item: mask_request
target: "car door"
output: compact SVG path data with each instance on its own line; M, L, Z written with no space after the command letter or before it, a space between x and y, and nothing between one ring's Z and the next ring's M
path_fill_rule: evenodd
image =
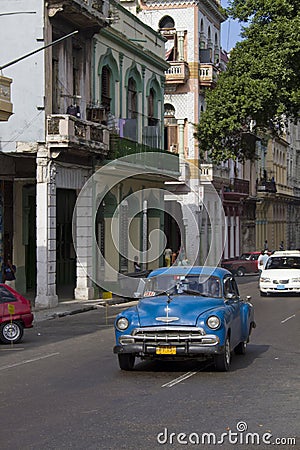
M238 289L236 282L234 278L229 276L224 279L224 292L226 304L229 312L229 326L231 330L231 339L230 337L231 344L231 348L234 348L240 342L241 338L241 332L242 328L241 319L241 302Z
M0 303L1 321L6 321L11 317L10 314L8 307L9 304L13 304L15 313L16 314L18 313L19 305L16 298L15 297L9 289L7 289L5 285L1 286L0 287Z
M3 289L5 289L4 287L0 286L0 322L1 324L4 312L3 297L2 293Z

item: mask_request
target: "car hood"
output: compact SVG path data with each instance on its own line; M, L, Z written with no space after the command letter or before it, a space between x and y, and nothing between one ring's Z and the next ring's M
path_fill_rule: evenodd
M140 326L154 326L170 324L175 325L195 326L200 315L210 310L224 305L223 299L208 298L190 295L182 295L178 296L174 296L168 305L167 303L168 297L164 296L154 297L142 299L137 306L137 310L139 315Z
M300 276L300 269L266 269L262 271L261 276L262 277L267 277L273 280L288 280L292 278L299 278Z

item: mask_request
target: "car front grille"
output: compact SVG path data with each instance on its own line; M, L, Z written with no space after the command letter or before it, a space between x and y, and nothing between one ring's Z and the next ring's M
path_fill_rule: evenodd
M205 332L202 328L190 327L176 327L172 328L162 327L148 327L144 328L140 328L133 330L131 337L135 343L142 343L148 345L178 345L187 343L191 343L207 345L214 345L218 342L218 338L214 335L205 334ZM129 336L124 336L125 341Z
M273 280L273 283L276 284L288 284L289 282L288 278L287 280Z

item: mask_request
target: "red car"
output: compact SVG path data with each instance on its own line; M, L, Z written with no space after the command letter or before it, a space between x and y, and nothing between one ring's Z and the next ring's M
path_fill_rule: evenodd
M221 266L232 272L235 275L239 276L243 276L247 273L258 273L258 258L261 252L248 252L243 254L238 258L234 258L222 261Z
M29 301L9 286L4 284L0 284L0 341L6 344L19 342L23 336L24 328L31 328L34 317L31 311L31 306Z

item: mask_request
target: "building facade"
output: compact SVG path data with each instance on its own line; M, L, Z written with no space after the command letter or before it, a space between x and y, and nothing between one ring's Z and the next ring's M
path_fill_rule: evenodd
M8 44L0 48L1 60L8 61L36 50L34 54L11 66L8 72L14 83L12 93L14 114L1 130L1 185L4 195L2 204L3 230L3 257L10 256L17 268L16 288L21 292L32 292L35 297L35 305L42 308L54 306L60 297L93 298L97 293L97 286L93 280L94 265L93 232L97 230L99 246L103 244L116 270L131 270L130 262L117 258L115 252L108 250L110 246L108 224L116 203L139 188L161 186L170 173L178 175L178 168L165 169L165 173L141 181L131 180L115 188L99 213L93 211L95 196L88 196L85 221L75 226L75 240L82 243L74 249L72 233L73 214L77 199L84 185L96 171L109 161L132 152L147 151L153 147L158 154L163 154L162 125L162 104L164 71L168 65L164 62L164 42L162 37L117 5L100 0L47 1L33 0L26 2L1 0L1 8L8 13L1 22L0 39ZM160 224L161 216L153 212L148 230ZM90 225L94 217L91 212L97 214L95 228ZM77 251L84 264L79 263ZM10 29L16 30L11 37ZM11 15L11 10L20 14ZM45 50L37 51L46 46Z

